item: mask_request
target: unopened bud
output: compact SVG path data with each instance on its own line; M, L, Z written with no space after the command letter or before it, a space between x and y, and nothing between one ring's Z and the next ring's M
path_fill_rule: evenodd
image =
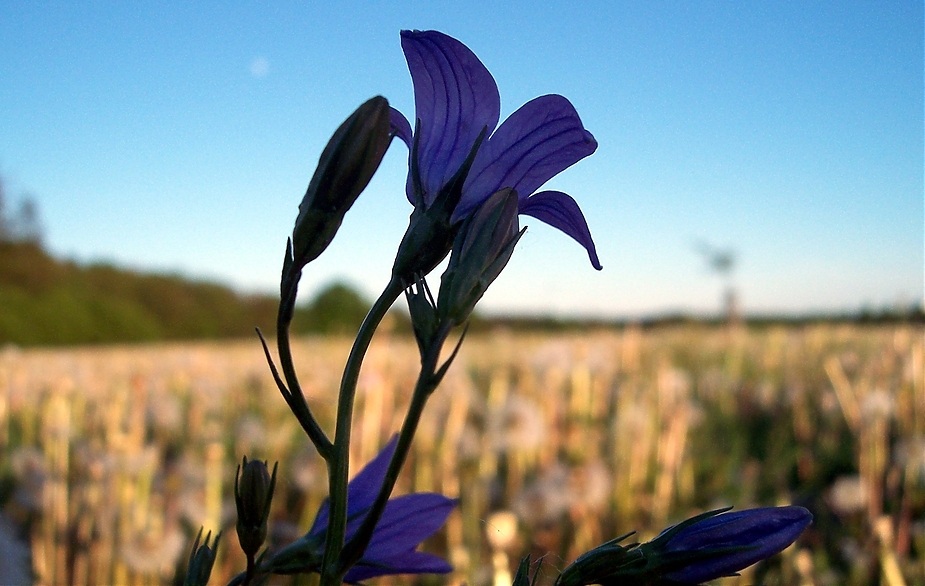
M257 460L248 461L246 456L236 475L234 492L238 518L236 528L242 551L249 556L254 556L263 544L267 534L267 525L276 479L277 465L275 464L271 475L265 462Z
M813 517L806 509L796 506L754 508L730 513L728 508L711 511L695 516L665 530L654 539L641 544L618 545L628 534L606 543L582 555L559 576L555 586L573 586L631 584L699 584L735 574L753 564L776 554L791 544L810 523Z
M391 140L389 119L391 110L385 97L377 96L364 103L338 128L322 152L318 165L300 205L292 237L292 267L284 267L284 272L298 271L321 254L333 239L346 213L367 185L378 168Z
M202 536L202 528L200 528L193 546L185 579L184 580L184 586L205 586L208 584L213 566L216 558L216 553L219 540L221 536L221 531L216 535L214 540L210 546L211 530L206 536L204 540L200 546L200 540Z
M513 189L502 189L491 196L465 222L456 238L448 267L442 276L437 305L441 317L458 324L466 320L478 302L509 261L515 246L523 232L518 230L518 197Z
M667 581L685 584L701 583L732 575L753 564L777 554L796 540L813 519L811 513L801 506L779 506L758 508L729 512L729 508L711 511L695 516L665 530L654 539L641 545L640 549L658 574Z

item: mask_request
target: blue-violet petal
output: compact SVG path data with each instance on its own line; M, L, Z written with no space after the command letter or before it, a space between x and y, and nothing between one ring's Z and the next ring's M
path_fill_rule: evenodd
M517 191L522 201L551 178L596 150L597 143L591 133L585 130L575 109L567 99L559 95L544 95L529 101L505 120L478 152L463 188L464 196L454 214L454 219L465 217L486 198L500 189L508 187Z
M544 191L535 194L521 203L519 210L521 214L531 216L564 232L586 248L592 266L598 270L602 269L588 225L579 206L572 197L564 193L556 191Z
M401 43L413 82L416 111L415 119L420 121L418 153L421 182L427 204L432 202L438 191L460 168L484 128L491 132L497 124L500 114L500 98L496 83L490 73L470 49L457 40L437 31L401 31Z

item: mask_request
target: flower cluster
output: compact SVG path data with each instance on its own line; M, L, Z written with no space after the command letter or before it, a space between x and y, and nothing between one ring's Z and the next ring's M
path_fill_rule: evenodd
M500 96L495 80L474 53L458 40L436 31L402 31L401 42L411 76L415 102L414 125L380 96L363 103L336 131L325 148L303 198L283 263L276 333L280 367L276 366L266 341L260 336L273 378L296 419L329 468L329 493L306 534L278 550L264 549L277 473L263 461L244 458L235 478L238 541L247 559L247 569L232 579L231 584L263 583L271 574L319 573L322 586L359 583L370 578L399 574L441 574L453 570L442 557L417 550L421 543L440 529L458 502L441 494L416 493L393 497L392 492L409 452L424 407L452 363L464 335L445 361L443 347L451 331L465 325L480 299L507 264L523 234L519 216L531 216L564 232L584 248L594 269L602 269L583 211L568 193L540 189L549 179L594 152L598 143L584 127L573 105L561 95L544 95L527 102L500 124ZM299 384L288 337L299 281L306 266L326 250L351 207L372 178L395 136L409 149L405 192L412 206L408 227L398 246L390 280L361 325L342 375L333 438L318 423ZM799 506L732 511L712 511L675 525L647 543L621 544L630 534L606 543L582 555L560 574L558 586L673 584L696 584L728 575L775 554L793 542L810 522L811 515ZM361 365L372 338L386 312L404 291L420 353L420 369L401 428L382 451L348 482L353 407ZM195 542L185 583L207 583L220 537L202 542ZM427 284L428 274L449 255L435 298ZM530 584L528 557L521 565L514 582L517 586Z

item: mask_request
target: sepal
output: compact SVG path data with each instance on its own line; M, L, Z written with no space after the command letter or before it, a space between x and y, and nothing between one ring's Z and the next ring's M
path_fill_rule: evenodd
M437 341L437 335L440 328L440 323L435 302L424 278L422 276L413 287L408 287L405 292L408 304L412 326L421 355L425 354Z
M211 531L207 533L205 540L200 543L202 536L202 528L200 528L192 548L186 575L184 581L184 586L207 586L216 557L218 543L221 536L221 531L216 535L210 546Z
M414 195L415 207L410 217L409 224L400 244L392 270L392 274L406 283L414 282L418 276L425 276L439 264L450 251L459 229L461 222L453 219L453 213L462 196L463 186L470 168L487 131L486 127L479 135L463 164L429 204L421 182L416 153L419 146L419 139L417 134L412 147L411 166L409 174Z

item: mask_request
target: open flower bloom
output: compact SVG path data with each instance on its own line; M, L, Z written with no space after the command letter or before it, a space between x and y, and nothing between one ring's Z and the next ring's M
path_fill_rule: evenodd
M431 206L444 188L467 163L471 163L452 217L454 223L466 218L491 195L504 188L515 190L519 198L519 213L534 217L566 233L584 246L594 268L602 268L586 221L577 203L567 194L557 191L534 192L557 174L595 151L598 143L583 126L572 104L561 95L544 95L529 101L497 127L500 115L500 98L496 83L481 61L461 42L437 31L401 31L401 43L413 81L416 111L416 131L401 113L391 109L392 132L406 143L410 149L409 172L406 189L410 201L418 208Z
M420 543L440 529L458 501L435 493L414 493L389 499L375 528L370 542L361 558L345 575L344 581L351 584L379 576L402 574L447 573L453 570L451 565L437 555L416 551ZM397 445L396 435L378 455L363 468L348 484L347 542L355 535L375 500L380 487L384 481L389 463ZM323 548L330 517L330 502L327 498L322 504L308 533L279 552L268 569L273 573L288 574L318 571L323 555Z

